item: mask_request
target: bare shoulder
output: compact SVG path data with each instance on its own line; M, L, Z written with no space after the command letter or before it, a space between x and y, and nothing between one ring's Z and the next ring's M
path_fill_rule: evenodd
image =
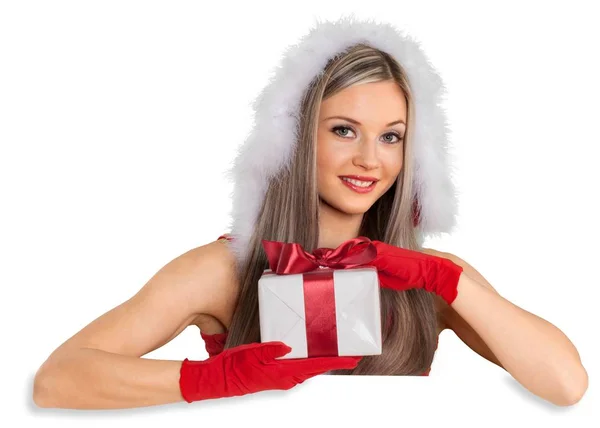
M226 239L220 239L207 245L205 250L207 254L206 260L210 261L210 264L205 264L203 271L199 273L198 281L204 284L203 296L198 294L197 298L204 301L204 310L200 312L200 316L205 315L213 318L226 329L230 325L237 302L240 288L235 256L229 248ZM200 325L197 321L195 325Z
M469 263L460 257L452 253L439 251L427 248L423 248L423 252L428 254L446 258L450 260L456 264L462 267L465 274L474 279L487 288L497 293L497 291L483 275Z
M185 302L189 312L195 314L216 316L221 315L234 290L235 282L235 261L233 255L222 241L215 241L192 249L179 255L162 267L146 285L147 293L164 291L173 301ZM194 324L193 320L190 324Z
M218 319L227 326L237 296L236 287L235 262L234 257L224 243L216 241L192 249L172 259L156 272L142 288L131 298L98 317L58 347L44 363L42 372L52 372L53 361L60 361L62 356L82 348L92 348L123 355L140 357L164 345L180 334L186 327L197 324L198 317L209 320Z

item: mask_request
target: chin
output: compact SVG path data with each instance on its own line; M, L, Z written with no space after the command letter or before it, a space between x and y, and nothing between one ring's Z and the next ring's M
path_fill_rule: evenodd
M368 204L364 203L351 204L346 200L339 201L333 200L327 200L321 197L320 196L321 201L326 205L335 210L348 215L361 215L366 213L370 209L373 204L372 203Z

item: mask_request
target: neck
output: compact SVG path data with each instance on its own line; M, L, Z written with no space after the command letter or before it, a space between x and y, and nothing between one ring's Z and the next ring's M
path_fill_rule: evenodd
M345 241L358 237L362 220L364 214L350 214L342 212L320 200L319 205L319 239L317 248L335 248Z

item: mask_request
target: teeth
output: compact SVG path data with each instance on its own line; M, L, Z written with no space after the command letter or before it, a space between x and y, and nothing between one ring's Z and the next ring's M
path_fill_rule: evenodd
M344 177L342 177L342 179L351 183L357 186L362 187L366 187L370 186L373 182L373 181L366 182L348 178Z

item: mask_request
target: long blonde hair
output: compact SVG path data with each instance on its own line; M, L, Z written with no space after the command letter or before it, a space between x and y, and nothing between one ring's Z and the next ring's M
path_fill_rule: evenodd
M413 222L414 197L412 182L413 173L412 154L413 102L409 83L401 65L385 52L364 44L358 44L332 58L307 88L303 98L299 120L297 145L291 163L270 181L249 244L248 257L238 273L240 286L237 304L224 348L260 341L257 283L264 270L268 268L268 262L261 243L262 239L298 243L309 252L317 248L319 235L319 199L316 182L316 146L317 124L321 102L342 90L354 85L387 80L395 80L406 96L408 112L404 146L404 164L396 182L364 215L359 235L413 250L420 250ZM381 355L365 356L354 370L336 370L332 374L382 375L419 375L428 370L431 365L437 344L437 319L433 295L421 288L402 292L380 289L381 304L383 351Z

